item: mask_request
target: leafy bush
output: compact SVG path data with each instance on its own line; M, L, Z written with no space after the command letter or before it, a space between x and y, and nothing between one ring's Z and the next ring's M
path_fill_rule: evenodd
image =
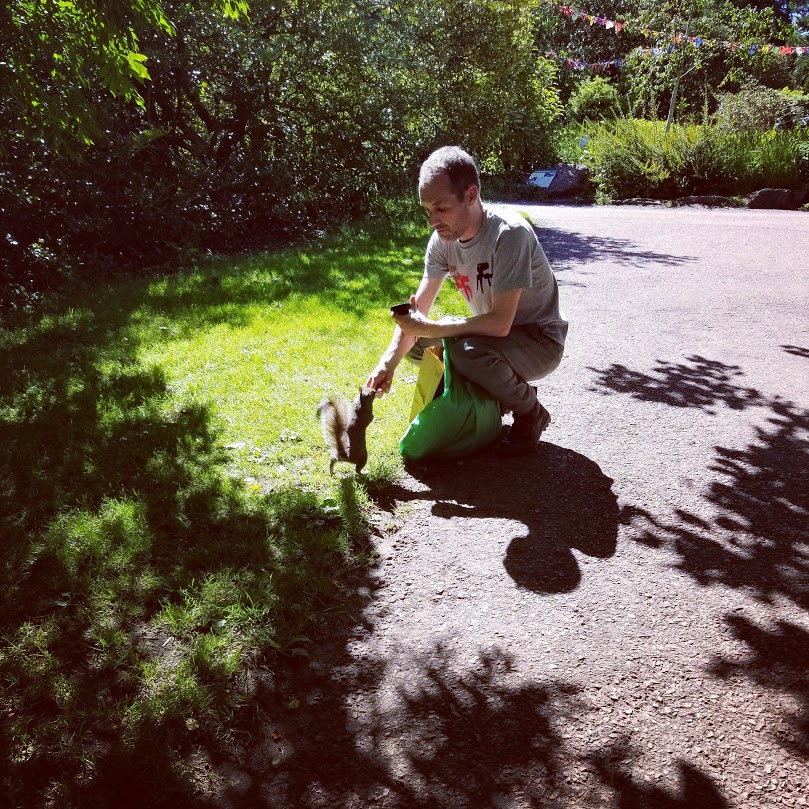
M0 71L0 210L8 224L0 235L0 312L27 306L63 279L82 276L106 282L114 272L133 273L147 267L170 268L204 253L262 249L293 241L378 209L399 192L411 193L418 164L434 147L455 142L470 151L487 171L521 172L550 157L551 130L561 112L554 61L536 57L529 6L517 0L447 0L437 23L432 6L420 0L394 4L386 14L371 13L364 3L317 2L269 5L251 19L221 11L244 6L234 0L218 0L211 4L173 3L172 26L129 25L129 17L122 17L127 43L144 51L132 54L136 66L145 58L150 78L137 97L107 92L99 70L82 70L98 61L95 32L125 1L78 13L69 2L39 30L27 23L30 3L18 4L24 12L0 24L0 50L10 65L29 65L31 73ZM67 117L58 140L35 114L72 95L92 100L92 117L58 107ZM64 71L54 72L52 62L71 57ZM455 82L450 93L443 78L449 69ZM137 5L160 11L160 4L151 0ZM65 49L53 56L56 41Z
M781 122L787 126L803 126L807 125L806 120L809 115L809 92L802 92L799 90L792 90L786 88L780 91L780 93L789 105L789 113L786 119Z
M583 162L583 156L588 145L591 126L585 122L578 124L572 124L558 130L555 134L553 145L555 158L554 162L570 164L578 164Z
M753 84L748 84L736 93L721 94L716 115L718 125L722 130L740 132L763 132L773 128L781 120L790 114L792 108L787 98L779 91Z
M611 119L620 116L621 112L619 96L614 86L604 77L596 76L581 83L571 97L568 103L568 112L570 117L577 121Z
M799 129L780 132L773 130L763 133L736 132L713 126L673 126L668 133L662 123L642 120L625 120L599 124L593 132L588 150L583 156L602 199L622 199L640 196L664 199L700 194L742 195L764 187L798 188L809 180L809 130Z
M599 196L603 198L627 198L639 196L664 197L670 194L672 177L671 166L671 154L667 155L655 123L635 120L624 120L601 125L593 132L584 162L590 169L591 177L598 187Z

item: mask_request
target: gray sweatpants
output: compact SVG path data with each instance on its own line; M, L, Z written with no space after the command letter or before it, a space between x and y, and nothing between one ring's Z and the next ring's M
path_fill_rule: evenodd
M528 383L538 381L557 368L562 359L563 348L559 343L543 334L536 324L513 327L506 337L471 336L457 339L451 350L450 359L452 370L481 386L506 409L510 410L516 415L525 415L533 409L537 401L536 390ZM411 361L419 363L426 348L443 344L440 339L421 337L407 355Z

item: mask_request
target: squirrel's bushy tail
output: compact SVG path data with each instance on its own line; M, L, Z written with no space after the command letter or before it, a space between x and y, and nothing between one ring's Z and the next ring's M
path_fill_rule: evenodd
M320 420L324 439L330 450L330 472L333 472L334 464L339 460L347 460L348 450L346 435L348 424L347 406L345 402L334 399L324 399L317 408L317 413Z

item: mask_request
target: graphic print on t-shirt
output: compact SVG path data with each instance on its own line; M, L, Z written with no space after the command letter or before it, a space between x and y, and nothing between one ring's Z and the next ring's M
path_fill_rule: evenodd
M480 290L481 293L484 292L484 283L488 281L488 286L491 287L492 272L486 272L489 268L489 262L479 263L477 266L476 289Z
M463 275L459 273L456 266L452 265L449 269L450 274L455 284L457 289L463 293L467 301L471 301L473 293L469 284L469 276Z

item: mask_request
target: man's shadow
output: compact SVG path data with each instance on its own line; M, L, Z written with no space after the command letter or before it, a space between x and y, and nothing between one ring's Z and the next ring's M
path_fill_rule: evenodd
M615 553L619 518L619 510L611 479L603 473L595 462L577 452L543 441L534 454L518 457L498 457L495 450L485 451L462 461L442 461L420 464L408 464L408 472L431 489L426 496L436 500L433 510L434 515L449 518L516 520L525 524L527 531L512 538L507 547L504 562L505 569L519 586L540 593L569 592L577 587L581 579L581 571L573 549L589 557L608 558Z

